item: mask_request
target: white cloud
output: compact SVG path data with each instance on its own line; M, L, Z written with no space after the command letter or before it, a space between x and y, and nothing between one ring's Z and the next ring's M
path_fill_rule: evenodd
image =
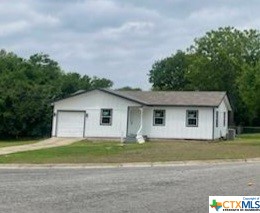
M16 53L25 57L38 52L48 53L53 59L57 60L66 71L76 71L82 74L95 75L109 78L115 82L115 87L127 85L149 88L147 75L154 61L170 55L178 49L184 49L190 45L195 37L202 36L206 31L229 25L240 29L253 28L259 29L260 15L258 11L260 1L252 0L251 4L243 0L218 0L214 1L200 0L189 1L185 0L164 1L152 0L133 0L129 1L115 0L43 0L13 0L0 3L0 47Z
M0 26L1 30L0 31L0 37L2 36L6 36L18 33L28 29L30 27L29 23L23 20L19 21L6 23L1 23Z
M149 31L153 28L153 24L149 22L128 22L124 24L118 28L110 28L103 33L113 34L117 34L132 33L141 33Z
M239 10L237 9L222 7L221 7L217 9L215 8L202 8L201 10L195 11L190 14L189 19L196 21L202 20L206 22L215 21L227 21L228 18L229 20L239 16Z
M56 17L53 16L49 14L45 15L37 13L31 13L29 18L30 18L32 22L35 26L40 25L46 25L50 27L50 26L52 27L56 27L60 22L60 20Z
M0 10L0 28L1 28L0 32L0 36L16 36L16 39L19 39L19 33L27 33L29 30L34 31L36 27L37 28L45 28L56 27L59 23L59 18L55 17L50 14L45 14L38 12L32 8L28 1L21 1L23 2L9 3L1 3Z

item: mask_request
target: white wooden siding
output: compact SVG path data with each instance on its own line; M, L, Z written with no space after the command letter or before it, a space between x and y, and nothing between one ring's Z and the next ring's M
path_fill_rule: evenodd
M89 92L56 102L54 106L54 113L57 114L57 110L61 110L86 111L87 116L85 126L85 137L117 137L126 136L127 120L127 114L128 106L140 106L134 102L126 100L104 92L96 90L93 91ZM107 125L100 125L100 112L101 108L106 108L113 109L112 124L111 126ZM56 136L56 115L53 118L53 124L52 135Z
M219 107L214 108L214 116L212 107L143 107L143 129L142 134L146 135L150 138L164 138L187 139L201 139L210 140L219 138L226 135L228 127L228 109L224 99ZM135 107L141 107L141 105L136 103L99 90L95 90L90 92L59 101L54 103L54 110L53 123L52 135L56 137L56 128L57 110L63 110L82 111L86 112L85 121L85 137L126 137L128 126L129 133L133 133L140 127L140 118L135 117L131 118L128 118L128 108ZM186 110L198 110L198 127L188 127L186 124ZM112 125L100 125L100 113L103 108L113 109ZM165 125L161 126L153 126L153 110L158 109L165 110L166 117L165 118ZM217 109L219 112L219 127L215 127L215 116ZM226 127L223 126L223 115L226 111ZM130 126L131 119L137 119L133 126ZM135 111L137 116L141 114L137 111ZM213 118L214 120L214 126L213 123Z
M228 110L226 105L224 99L223 100L219 106L215 108L214 119L214 139L221 138L221 137L225 137L228 131ZM216 111L220 112L219 113L219 118L218 127L216 127ZM226 124L224 127L223 123L223 120L224 112L226 113Z
M213 126L212 128L213 123L212 118L213 120L213 113L212 115L213 109L210 107L154 107L152 108L144 108L144 115L143 134L151 138L165 138L188 139L197 139L212 140L213 132ZM153 126L153 109L160 109L165 110L166 115L165 126ZM198 110L198 127L186 127L186 110Z

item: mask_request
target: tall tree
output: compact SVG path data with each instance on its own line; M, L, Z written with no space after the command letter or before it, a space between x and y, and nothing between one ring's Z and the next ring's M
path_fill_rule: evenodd
M142 91L141 88L135 88L128 86L124 86L126 87L122 87L115 90L119 91Z
M252 125L260 126L260 62L255 66L251 67L247 65L247 66L244 67L244 70L238 80L238 86L239 92L244 104L245 104L247 112L247 114Z
M94 76L91 81L91 86L93 89L102 88L109 88L113 86L113 82L111 80L104 78L99 78L95 76Z
M233 105L233 108L235 112L235 118L237 123L251 123L251 118L247 112L247 108L245 104L245 100L241 95L242 93L238 91L239 85L238 80L245 70L244 67L253 68L258 62L260 58L260 35L258 31L254 30L248 30L240 31L234 28L227 27L217 29L219 30L207 32L206 35L198 39L195 39L195 43L189 49L188 53L194 55L193 60L188 72L186 73L186 77L189 83L188 88L199 90L220 90L227 91Z
M186 52L178 52L172 56L155 62L149 75L149 80L152 84L154 90L200 90L227 91L232 103L233 108L235 112L235 119L237 124L242 123L251 124L254 116L259 116L252 107L258 104L257 100L250 98L242 79L249 83L248 76L251 76L257 83L259 76L256 74L251 74L257 72L260 59L260 35L258 30L245 30L241 31L231 27L226 27L208 32L202 37L194 40L194 44L190 46ZM250 91L254 93L258 91L255 87ZM249 106L253 112L250 113Z
M260 46L259 42L260 36L258 32L254 30L250 30L240 31L230 27L225 28L220 28L216 31L209 31L203 38L195 39L195 43L189 49L188 53L196 55L193 58L192 65L186 75L189 80L191 87L203 90L208 89L215 89L213 90L225 89L231 93L236 93L236 79L241 73L243 65L246 64L252 65L256 64L260 56Z
M15 55L2 50L0 52L0 137L38 136L49 135L51 128L52 111L51 104L55 99L64 97L81 89L88 90L100 87L108 87L112 85L112 81L105 79L96 77L92 78L86 75L82 76L77 73L66 73L62 71L57 62L53 60L46 54L37 54L33 55L28 59L24 59Z
M181 51L177 51L177 53L171 56L161 60L154 63L151 70L150 69L149 78L149 82L153 84L152 85L153 90L184 90L187 84L187 80L185 78L185 73L187 70L189 63L189 56L185 53Z

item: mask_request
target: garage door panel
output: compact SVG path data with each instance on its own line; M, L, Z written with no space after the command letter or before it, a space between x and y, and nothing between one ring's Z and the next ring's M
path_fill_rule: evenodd
M85 113L81 111L77 111L73 112L69 111L62 111L58 112L57 134L57 137L83 137L84 127L84 123Z

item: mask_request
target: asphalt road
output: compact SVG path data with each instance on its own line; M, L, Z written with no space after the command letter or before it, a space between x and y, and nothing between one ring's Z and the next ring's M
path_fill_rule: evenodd
M260 163L239 163L226 165L183 166L169 167L135 168L92 169L0 169L0 212L22 212L27 213L56 212L60 212L64 213L69 212L100 212L104 213L109 212L132 212L136 213L141 212L164 213L162 212L185 213L193 212L201 213L208 212L208 195L260 195Z

